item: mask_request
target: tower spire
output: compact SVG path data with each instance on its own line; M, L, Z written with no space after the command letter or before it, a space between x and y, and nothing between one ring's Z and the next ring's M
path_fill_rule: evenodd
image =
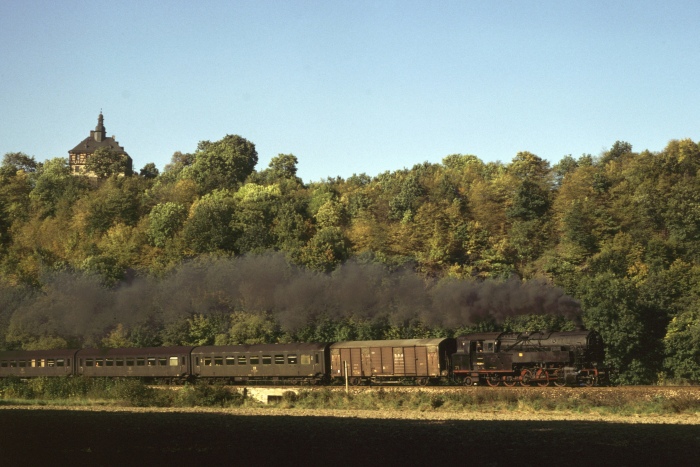
M101 110L98 119L98 123L95 129L91 134L91 135L95 141L100 142L104 140L106 136L106 130L104 126L104 121L102 112Z

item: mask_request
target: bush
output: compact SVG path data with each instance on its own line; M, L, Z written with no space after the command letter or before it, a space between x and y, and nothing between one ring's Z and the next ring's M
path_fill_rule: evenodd
M245 399L244 395L236 391L231 391L221 385L210 385L205 382L199 382L198 384L186 385L178 391L173 404L180 407L195 407L199 406L206 407L216 407L239 406L243 405Z

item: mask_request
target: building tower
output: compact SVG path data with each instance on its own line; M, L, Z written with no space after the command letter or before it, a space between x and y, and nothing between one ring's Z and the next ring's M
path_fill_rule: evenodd
M76 175L82 174L87 175L93 175L84 172L84 166L88 159L97 149L104 148L112 149L116 153L122 155L127 158L127 172L131 174L132 168L132 158L125 152L123 147L119 145L114 136L107 137L104 122L103 114L100 112L96 129L90 132L90 136L85 139L72 149L68 151L69 155L69 163L71 174Z

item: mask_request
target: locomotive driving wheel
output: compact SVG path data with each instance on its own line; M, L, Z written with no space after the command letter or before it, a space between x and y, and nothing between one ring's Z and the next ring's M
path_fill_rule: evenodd
M463 380L463 385L466 386L472 386L473 382L472 378L470 376L466 376Z
M489 386L494 387L499 386L501 379L499 376L496 375L486 376L486 381Z
M559 369L556 369L552 375L552 378L555 386L560 387L564 387L566 384L563 374Z
M537 384L537 385L541 387L545 387L549 385L549 376L546 370L544 369L539 369L536 374Z
M518 381L517 378L516 378L512 376L506 376L503 382L504 385L508 387L512 387L516 385Z
M598 384L598 376L594 374L591 374L585 379L585 383L584 383L586 387L590 387L597 386Z
M528 369L523 369L521 372L521 378L520 382L522 386L528 386L531 384L533 377L532 371Z

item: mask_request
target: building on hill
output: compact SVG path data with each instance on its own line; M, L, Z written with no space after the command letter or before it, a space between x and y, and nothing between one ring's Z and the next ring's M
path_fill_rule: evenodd
M68 151L69 155L69 163L71 174L76 175L82 174L87 175L94 176L94 174L85 172L84 166L88 159L100 148L106 148L111 149L114 153L125 156L127 160L127 172L131 173L133 163L131 157L127 154L122 146L116 141L115 136L107 137L102 112L100 112L96 129L90 132L90 136L86 138L75 147Z

